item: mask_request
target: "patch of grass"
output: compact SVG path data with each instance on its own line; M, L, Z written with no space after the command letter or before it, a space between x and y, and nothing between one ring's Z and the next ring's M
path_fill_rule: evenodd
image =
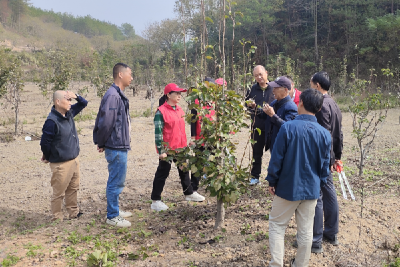
M397 258L394 260L395 261L388 264L385 264L384 267L400 267L400 258Z
M28 249L27 253L26 254L27 257L34 257L38 255L40 253L36 250L41 250L42 248L42 246L40 245L34 245L31 243L27 243L29 244L22 246L26 249Z
M12 266L18 263L19 259L17 256L11 255L9 253L5 259L3 259L2 263L1 261L1 266L6 267Z
M223 236L219 235L215 236L213 239L217 242L219 242L222 237L223 239Z
M77 231L73 231L67 239L73 244L75 245L76 244L80 242L81 242L82 236L81 238L81 233L80 235Z
M96 112L84 113L81 112L81 113L76 116L75 116L74 120L76 121L74 122L81 122L85 121L94 120L97 115L97 113Z
M130 116L133 117L149 117L153 115L153 113L150 108L145 109L147 110L141 111L143 110L138 111L134 111L130 113Z

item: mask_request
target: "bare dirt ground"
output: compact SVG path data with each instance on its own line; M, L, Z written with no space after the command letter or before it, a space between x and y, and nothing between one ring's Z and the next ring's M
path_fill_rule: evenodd
M145 91L134 97L128 92L131 104L132 122L132 150L128 155L128 170L126 186L120 200L122 209L134 212L131 228L119 229L105 225L106 202L105 191L108 174L106 161L103 154L98 153L92 141L92 131L100 100L92 91L85 97L90 103L81 116L75 117L80 140L81 183L79 195L79 206L85 215L77 220L65 220L59 223L50 223L50 203L51 191L49 166L40 162L41 153L39 144L34 135L41 135L41 128L50 109L49 101L41 96L37 87L33 85L27 85L23 94L21 118L24 133L11 141L12 123L12 112L0 109L0 188L0 263L6 266L12 255L18 257L15 266L87 266L88 255L96 250L109 251L108 261L117 266L267 266L270 259L268 237L268 217L271 207L272 198L267 192L267 182L252 188L238 202L227 209L225 227L219 231L213 230L217 199L208 197L206 201L199 204L189 203L184 200L176 169L172 169L163 193L163 200L171 207L167 212L153 213L150 209L150 196L154 174L158 164L158 158L155 152L152 117L138 117L150 107L150 102L144 99ZM356 143L351 134L351 116L347 113L343 113L344 147L344 161L346 173L354 187L356 201L344 200L341 196L339 183L335 175L340 210L339 246L335 247L327 243L323 244L325 253L311 256L310 266L383 266L399 257L400 237L400 209L398 204L399 194L400 139L399 110L391 110L383 128L379 134L362 180L356 176L357 170L355 163L357 159ZM295 256L296 249L291 246L296 234L296 226L293 218L286 232L285 265ZM240 142L238 152L241 156L249 133L244 130L233 137ZM262 176L266 177L269 157L268 152L264 157ZM28 132L33 137L33 141L25 141ZM362 183L365 187L363 202L361 195ZM207 195L203 189L199 193Z

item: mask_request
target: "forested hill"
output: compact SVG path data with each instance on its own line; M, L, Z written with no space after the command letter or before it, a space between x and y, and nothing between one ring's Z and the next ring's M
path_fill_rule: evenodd
M50 47L58 42L63 42L71 38L76 42L78 42L77 46L90 44L97 45L105 42L109 44L115 41L133 40L137 37L133 26L127 23L125 23L120 26L93 18L89 15L84 17L74 16L70 14L43 10L30 5L28 0L0 0L0 41L8 40L17 46L23 46L25 45ZM71 37L74 34L78 36Z
M96 75L109 72L115 62L122 61L133 67L135 78L134 83L142 85L152 84L159 88L170 82L181 83L190 87L203 76L222 77L222 68L224 60L229 89L241 90L251 83L251 70L255 63L265 65L272 79L281 75L289 75L294 78L297 86L301 88L306 87L312 74L320 70L327 70L332 78L334 92L348 94L350 89L349 83L356 78L368 80L373 88L381 88L385 91L400 91L400 0L194 0L176 0L175 9L176 17L152 23L143 31L143 38L135 35L134 26L127 24L118 26L89 17L75 17L69 14L44 11L29 5L27 0L0 0L0 41L8 40L15 46L27 45L47 53L51 50L62 50L66 55L74 54L74 68L86 73L96 67Z

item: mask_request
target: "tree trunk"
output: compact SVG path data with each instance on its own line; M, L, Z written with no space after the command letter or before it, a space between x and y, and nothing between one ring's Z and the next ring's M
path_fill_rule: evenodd
M188 83L187 63L187 57L186 40L186 35L185 22L184 13L183 4L181 1L182 22L183 30L183 43L184 47L185 65L185 83L186 87Z
M223 90L223 96L225 100L224 94L225 96L224 90L225 92L226 69L225 50L225 40L226 22L225 14L226 4L226 0L223 0L223 29L222 36L223 34L222 43L222 49L223 69L223 82L222 86Z
M318 13L318 0L315 0L315 11L314 15L315 29L315 34L314 32L315 38L315 61L318 65L319 58L318 47L318 17L317 19Z
M217 212L215 224L214 229L217 229L223 226L225 217L225 211L224 204L222 200L217 200Z

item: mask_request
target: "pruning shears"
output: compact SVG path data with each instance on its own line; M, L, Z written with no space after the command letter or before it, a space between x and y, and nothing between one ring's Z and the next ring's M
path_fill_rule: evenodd
M353 192L343 169L343 165L342 161L338 161L338 163L336 167L336 170L338 173L340 183L344 199L348 199L347 197L345 185L343 184L345 183L350 194L352 200L356 200L355 199ZM344 182L343 181L344 179Z

